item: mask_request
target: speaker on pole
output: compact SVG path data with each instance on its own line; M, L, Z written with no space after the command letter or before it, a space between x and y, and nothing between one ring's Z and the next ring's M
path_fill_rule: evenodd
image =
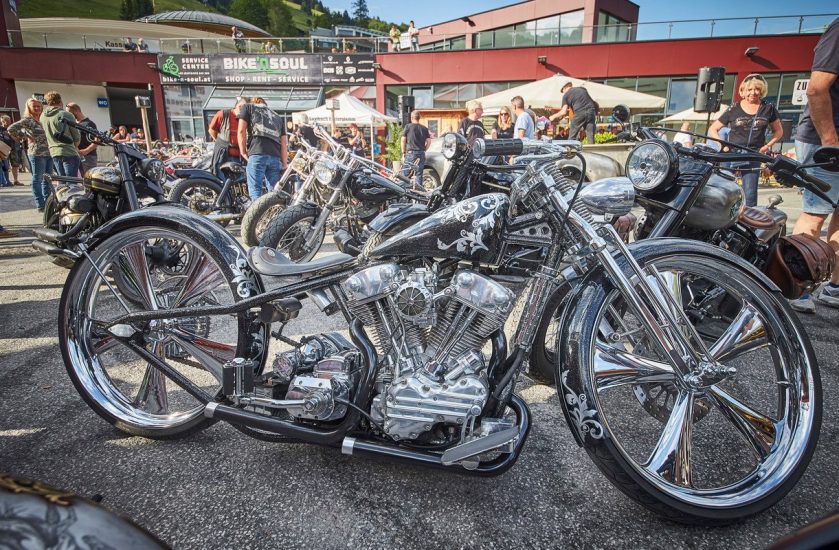
M399 118L403 126L404 126L410 123L410 117L411 113L415 108L415 98L411 95L400 95L398 98L398 106Z
M725 67L703 67L699 69L694 104L694 111L698 113L713 113L719 110L723 93L725 71Z

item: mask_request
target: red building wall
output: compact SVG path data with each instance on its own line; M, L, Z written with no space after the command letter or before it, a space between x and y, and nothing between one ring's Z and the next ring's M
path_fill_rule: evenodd
M157 121L157 127L161 139L167 139L168 135L162 90L158 71L147 65L157 63L156 55L132 53L30 48L0 48L0 99L5 98L6 105L18 108L13 80L48 81L83 84L90 83L100 84L105 82L113 86L145 86L152 83Z
M428 53L398 53L377 55L377 61L382 65L377 77L377 110L385 112L385 86L446 83L465 83L539 80L558 73L579 78L612 78L641 76L695 75L702 66L724 66L727 73L737 73L737 83L749 73L758 72L764 73L810 71L813 51L820 35L794 35L787 36L749 37L656 41L490 50L469 50ZM749 47L759 47L755 56L746 56L744 52ZM547 63L543 65L536 59L540 56L547 56Z

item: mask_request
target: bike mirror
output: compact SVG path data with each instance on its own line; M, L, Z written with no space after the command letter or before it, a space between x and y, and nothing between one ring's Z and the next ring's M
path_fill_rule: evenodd
M823 147L814 154L813 159L814 163L818 164L823 169L833 172L839 172L839 148L835 147Z
M628 122L630 118L630 111L627 106L622 104L617 104L613 109L612 113L612 117L616 120L622 123Z

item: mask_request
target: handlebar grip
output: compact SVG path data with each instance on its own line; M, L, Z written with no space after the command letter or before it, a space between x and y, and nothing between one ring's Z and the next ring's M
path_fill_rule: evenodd
M830 191L832 186L828 183L807 173L802 170L798 174L803 180L817 188L820 192L826 193Z
M474 158L478 158L486 156L497 156L520 155L524 149L524 145L521 139L498 139L496 140L476 139L472 147L472 153Z

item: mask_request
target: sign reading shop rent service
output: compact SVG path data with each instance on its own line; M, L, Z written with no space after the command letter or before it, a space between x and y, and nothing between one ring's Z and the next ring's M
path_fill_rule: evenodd
M374 54L235 54L181 55L159 54L158 67L161 74L161 82L165 84L208 84L277 85L294 84L316 86L331 84L367 85L375 83Z

